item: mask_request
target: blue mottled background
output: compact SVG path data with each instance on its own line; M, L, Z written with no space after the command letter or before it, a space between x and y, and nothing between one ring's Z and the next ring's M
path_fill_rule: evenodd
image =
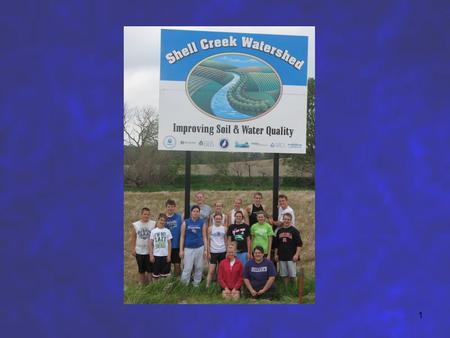
M0 16L1 66L0 137L1 243L2 295L0 311L1 337L132 337L169 335L174 338L190 335L210 337L448 337L450 332L449 221L449 121L447 108L449 91L449 4L444 1L396 1L367 3L362 1L215 1L174 2L126 1L119 5L108 1L11 1L3 4ZM123 25L246 25L316 25L317 133L316 305L300 306L155 306L123 305L123 186L122 169Z

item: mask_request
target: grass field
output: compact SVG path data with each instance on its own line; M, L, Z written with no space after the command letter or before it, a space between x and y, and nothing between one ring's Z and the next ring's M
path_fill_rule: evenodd
M124 292L124 303L129 304L230 304L279 303L288 304L297 303L297 288L292 284L285 287L280 280L276 280L278 296L276 300L270 301L260 300L262 301L254 301L245 297L241 297L239 301L231 301L223 299L220 295L220 286L214 282L210 288L205 288L204 280L198 288L183 285L177 278L172 277L167 279L158 281L149 285L142 287L135 285L126 285ZM305 280L302 302L304 304L313 304L315 301L314 279L309 278Z
M163 280L145 287L138 287L137 282L138 276L136 263L134 258L131 254L130 245L131 223L139 218L141 208L145 206L150 208L153 220L159 212L164 211L164 203L169 198L175 199L178 205L178 210L183 211L184 192L124 192L124 303L226 303L220 296L219 292L220 288L215 284L207 290L202 282L199 288L187 287L180 284L178 280L171 278ZM286 193L289 198L290 206L294 209L297 220L297 227L300 231L304 245L301 252L301 264L305 273L304 303L315 303L315 191L287 191ZM245 206L252 202L252 191L205 191L206 203L212 205L217 201L222 201L227 211L232 207L234 198L241 197ZM282 303L297 303L297 292L294 286L286 288L277 281L280 296L275 302ZM272 198L272 191L262 191L266 208L271 212ZM242 299L239 303L256 303L247 299Z

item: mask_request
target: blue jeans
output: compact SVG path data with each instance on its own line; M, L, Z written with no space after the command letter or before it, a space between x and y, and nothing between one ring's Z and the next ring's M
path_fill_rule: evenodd
M236 256L240 261L243 264L244 268L247 262L247 252L238 252L237 251Z

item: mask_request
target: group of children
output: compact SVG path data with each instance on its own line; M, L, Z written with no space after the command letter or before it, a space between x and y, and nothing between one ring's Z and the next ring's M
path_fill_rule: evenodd
M242 207L242 199L238 198L234 200L234 207L226 214L223 203L216 202L213 209L205 203L205 195L199 191L195 196L196 203L191 206L189 218L176 212L176 203L173 199L166 200L166 211L158 215L157 222L150 220L150 211L147 207L141 210L141 219L133 224L131 241L132 253L136 258L139 271L139 283L144 284L158 278L169 276L173 263L175 276L180 276L183 283L188 284L193 278L193 285L198 286L201 281L205 258L209 263L206 285L208 288L216 276L222 288L223 297L237 299L240 294L239 290L244 283L250 298L272 298L277 264L279 264L279 273L285 283L296 278L296 264L300 259L301 236L295 225L295 213L288 204L287 195L279 195L278 218L275 220L267 214L266 208L262 203L262 194L258 192L253 195L253 203L245 208ZM183 270L181 271L181 259L183 259Z

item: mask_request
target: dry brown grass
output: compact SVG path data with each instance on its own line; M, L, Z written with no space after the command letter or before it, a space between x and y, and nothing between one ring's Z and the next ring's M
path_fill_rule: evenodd
M131 254L130 245L131 223L139 219L141 207L146 207L150 208L153 220L161 212L165 211L165 202L169 197L176 200L179 212L184 211L184 192L158 192L146 193L124 192L124 277L125 283L133 283L137 280L138 276L136 263L134 258ZM313 277L315 274L315 191L289 191L284 193L288 196L290 206L294 209L297 222L297 226L301 233L302 239L304 244L301 253L302 268L304 268L307 275ZM245 206L251 203L253 192L247 191L205 191L206 203L211 206L217 201L223 202L227 211L232 208L234 199L238 197L242 198ZM272 202L272 191L262 191L264 199L263 201L270 213ZM194 200L193 193L190 201Z

